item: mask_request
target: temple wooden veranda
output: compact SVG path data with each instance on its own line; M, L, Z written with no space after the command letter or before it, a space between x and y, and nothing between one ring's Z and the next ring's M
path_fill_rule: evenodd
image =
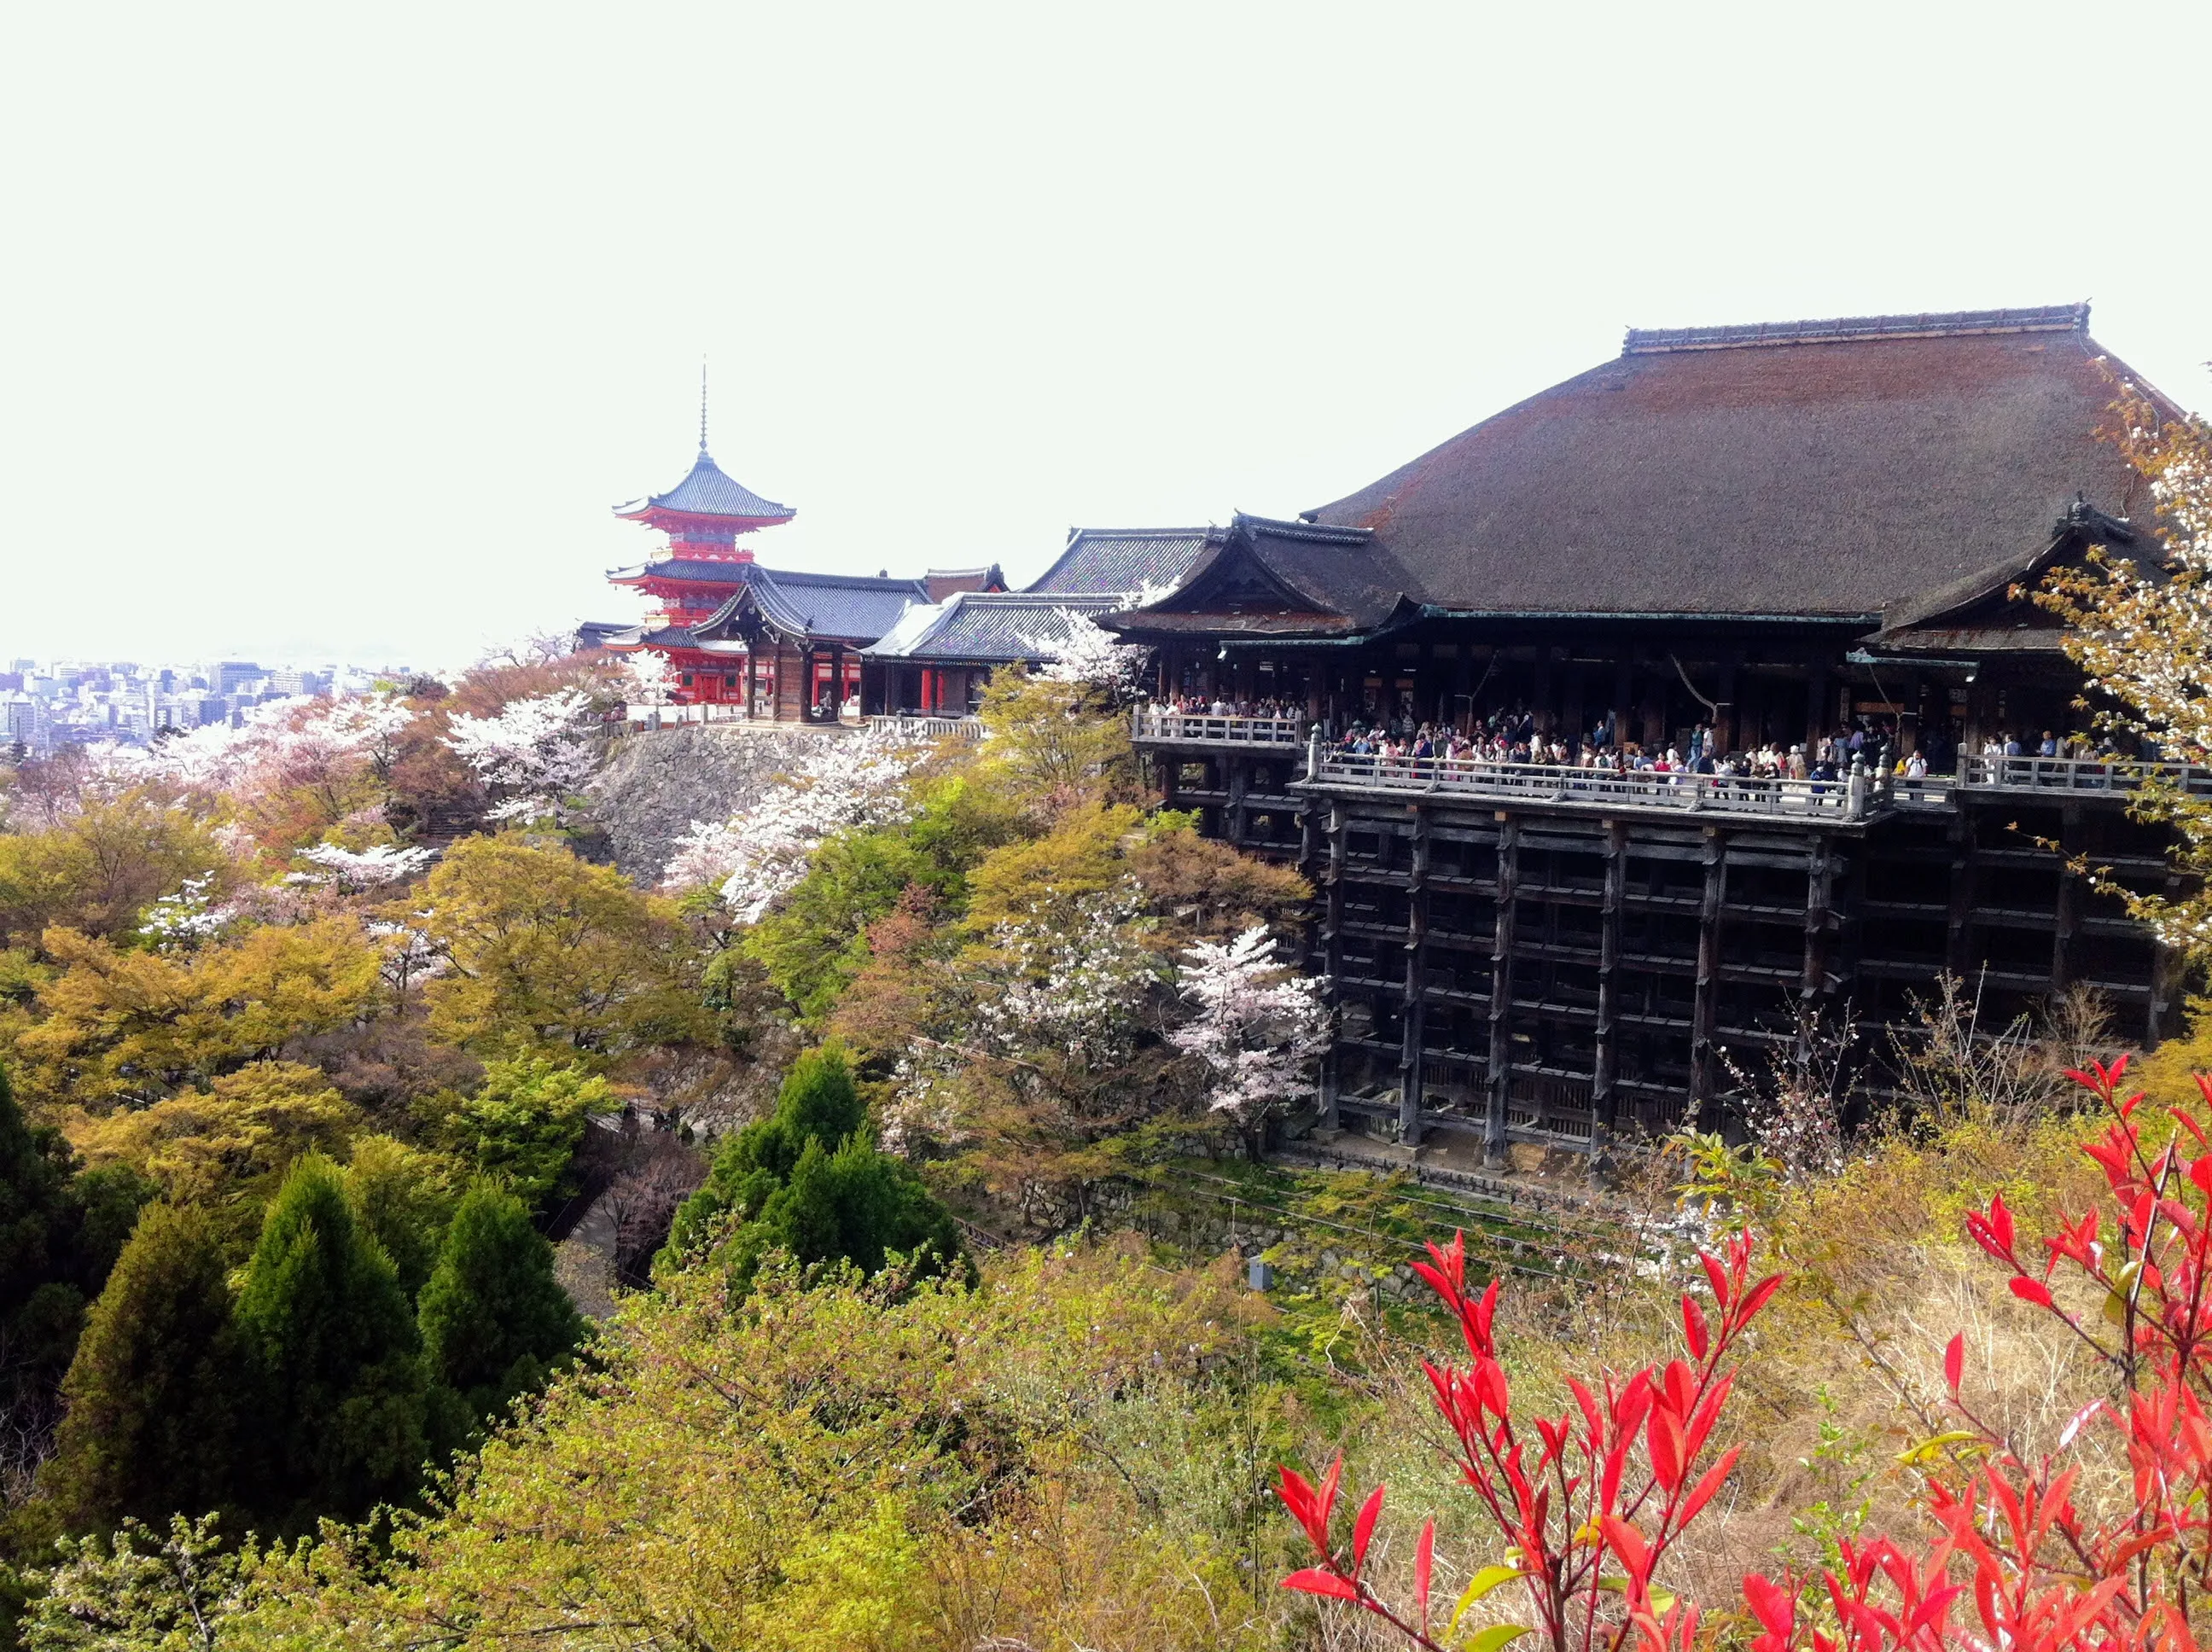
M2182 1000L2179 960L2079 872L2085 863L2144 891L2176 889L2163 832L2129 817L2146 753L2035 756L2082 725L2079 681L2031 589L2050 567L2091 549L2153 558L2140 483L2096 433L2123 374L2088 338L2086 306L1630 334L1620 357L1495 416L1364 489L1292 521L1238 516L1168 597L1101 622L1156 649L1158 677L1135 733L1160 789L1218 837L1300 865L1317 888L1308 967L1329 977L1340 1020L1318 1098L1322 1121L1419 1143L1453 1132L1495 1158L1516 1141L1598 1152L1616 1135L1725 1121L1746 1079L1818 1023L1876 1054L1950 973L1995 1029L2077 987L2103 995L2121 1042L2150 1043L2173 1030ZM1817 780L1583 766L1583 753L1812 750L1826 738L1839 759ZM1415 739L1505 728L1573 754L1566 763L1407 756ZM1347 741L1354 729L1393 734L1392 754Z

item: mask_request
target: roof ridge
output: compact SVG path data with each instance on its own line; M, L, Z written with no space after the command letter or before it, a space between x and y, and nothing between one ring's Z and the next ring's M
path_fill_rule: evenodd
M1685 350L1747 348L1814 343L1974 336L2040 331L2087 331L2091 306L2085 301L2073 304L2022 308L1891 314L1792 321L1664 329L1627 328L1622 350L1624 355Z

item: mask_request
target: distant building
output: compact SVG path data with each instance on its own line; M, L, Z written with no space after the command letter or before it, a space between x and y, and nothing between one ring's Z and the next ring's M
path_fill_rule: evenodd
M257 663L243 661L222 661L216 665L212 686L217 694L228 696L240 692L249 684L260 679L264 674Z

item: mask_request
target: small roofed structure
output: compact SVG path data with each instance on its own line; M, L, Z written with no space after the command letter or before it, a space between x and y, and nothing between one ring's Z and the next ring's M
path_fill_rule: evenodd
M1118 606L1123 599L1115 595L1038 593L1033 590L1019 592L962 592L936 604L913 608L883 637L862 651L862 705L866 713L954 716L972 713L981 702L983 689L993 671L1015 663L1036 664L1054 656L1069 635L1075 616L1091 621Z
M1133 597L1148 589L1162 592L1178 586L1222 531L1212 527L1196 528L1129 529L1072 528L1066 547L1046 572L1025 588L1030 592L1091 595L1113 592Z

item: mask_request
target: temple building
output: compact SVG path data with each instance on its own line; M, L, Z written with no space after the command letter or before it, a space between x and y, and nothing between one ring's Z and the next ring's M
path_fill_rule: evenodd
M1139 714L1138 740L1170 804L1200 811L1209 833L1300 865L1318 888L1309 967L1330 977L1340 1021L1320 1099L1323 1121L1498 1157L1515 1141L1595 1151L1615 1133L1720 1122L1772 1053L1844 1030L1876 1055L1947 973L1963 981L1989 1032L2076 987L2104 999L2118 1039L2155 1042L2180 1011L2179 961L2075 870L2086 860L2142 890L2174 888L2162 833L2127 816L2135 758L2069 742L2081 682L2029 591L2049 568L2091 549L2155 557L2147 488L2099 433L2126 370L2091 340L2087 306L1629 332L1620 355L1499 413L1361 489L1288 521L1241 515L1206 537L1172 592L1098 623L1157 651L1153 704Z
M937 604L961 592L1005 589L997 567L932 571L919 578L852 576L767 568L757 562L744 535L792 521L795 510L761 497L720 470L708 452L703 393L700 446L691 470L672 490L614 507L616 515L668 536L665 549L651 562L609 572L609 582L637 589L653 604L641 624L587 623L579 629L580 643L621 653L653 652L665 655L676 675L675 703L726 708L731 714L769 721L833 721L859 707L862 649L890 631L911 608Z

